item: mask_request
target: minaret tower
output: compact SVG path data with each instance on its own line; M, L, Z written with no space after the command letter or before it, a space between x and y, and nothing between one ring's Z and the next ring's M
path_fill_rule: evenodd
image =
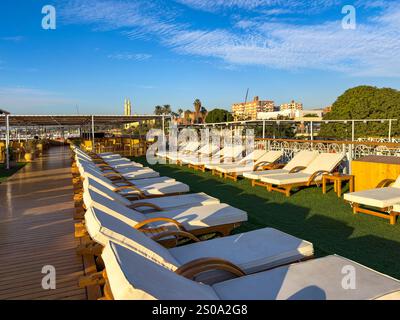
M125 99L124 106L124 115L129 116L133 115L132 114L131 106L131 102L130 99Z
M132 114L131 102L130 99L125 99L124 104L124 115L127 116L131 116ZM125 129L129 129L131 126L131 124L126 124L125 127Z

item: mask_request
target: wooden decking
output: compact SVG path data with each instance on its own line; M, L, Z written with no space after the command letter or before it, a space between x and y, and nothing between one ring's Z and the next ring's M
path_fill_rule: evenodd
M74 222L73 218L74 210L69 153L66 147L53 147L45 157L26 166L8 181L0 185L0 299L87 299L86 290L78 287L78 278L83 275L83 269L82 258L77 255L75 251L77 243L74 237ZM54 266L56 271L56 290L44 290L41 285L43 280L42 268L47 265Z

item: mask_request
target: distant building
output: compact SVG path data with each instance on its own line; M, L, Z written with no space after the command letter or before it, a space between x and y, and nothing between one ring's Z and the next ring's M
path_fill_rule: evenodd
M294 111L303 110L303 104L298 102L295 102L293 99L290 103L282 104L280 107L280 111L290 110Z
M236 103L232 105L232 110L235 121L248 120L257 120L257 115L260 113L270 112L274 112L275 108L274 101L264 100L260 100L257 95L251 102L241 103Z

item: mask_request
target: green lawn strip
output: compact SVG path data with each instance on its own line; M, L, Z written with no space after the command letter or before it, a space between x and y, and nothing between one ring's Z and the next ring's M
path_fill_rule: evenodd
M25 163L18 163L17 166L9 170L6 170L4 164L0 164L0 183L5 181L19 170L25 166Z
M387 220L361 214L353 215L350 205L337 197L330 187L328 194L323 195L321 189L316 187L306 188L295 193L291 198L287 198L282 194L274 192L270 193L261 187L253 188L247 179L242 179L237 182L222 179L212 176L210 172L203 173L184 167L168 164L151 166L163 176L169 176L189 185L192 192L204 192L248 213L249 221L234 232L243 232L266 227L272 227L313 243L317 256L323 256L329 254L338 254L358 262L379 271L400 279L400 222L392 227ZM136 158L135 160L148 166L144 158ZM343 192L348 192L346 187Z

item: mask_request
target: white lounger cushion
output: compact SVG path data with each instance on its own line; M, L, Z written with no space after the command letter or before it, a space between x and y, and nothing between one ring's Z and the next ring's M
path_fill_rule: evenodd
M205 300L218 300L218 296L210 286L199 284L183 277L177 275L161 266L151 262L147 259L132 251L116 244L110 243L104 250L102 254L102 259L106 264L107 274L114 299L119 300L196 300L200 299Z
M245 177L250 179L257 180L264 176L278 175L281 174L287 174L293 169L297 167L306 167L319 155L318 151L310 151L304 150L296 154L291 161L289 161L287 165L282 169L270 170L250 172L244 174Z
M170 252L177 261L182 265L200 258L215 257L221 258L231 262L238 266L248 274L270 269L274 267L301 260L314 255L313 245L306 241L297 238L272 228L265 228L245 233L201 242L170 249ZM222 272L217 272L213 272L205 273L198 277L197 281L210 284L222 281L232 277Z
M173 209L163 212L156 212L151 214L151 218L165 217L174 219L178 221L189 231L197 229L222 225L245 222L248 218L247 213L241 210L224 203L210 205L185 208L185 207ZM165 225L165 223L154 223L154 225L159 226Z
M216 284L212 287L221 299L228 300L232 299L243 300L285 300L289 299L294 300L368 300L381 298L394 292L400 297L400 282L392 278L379 273L354 262L338 256L327 256L327 257L282 267L268 271ZM342 285L344 277L343 270L350 267L355 269L356 281L356 289L344 289ZM247 287L247 291L242 289Z
M315 300L354 300L377 299L388 297L392 298L399 297L400 282L394 279L378 273L349 260L336 256L330 256L323 258L295 264L234 279L208 286L188 279L175 273L131 250L112 242L105 247L102 257L105 264L111 290L115 299L127 300L132 299L189 300L275 300L292 299ZM345 266L355 267L356 273L356 290L347 290L342 287L343 275L342 271Z
M299 173L274 175L270 176L261 177L260 181L276 185L280 185L291 184L307 182L311 176L311 174L307 174L303 172L299 172ZM317 180L317 181L322 179L320 176Z
M301 172L290 174L284 174L269 176L261 177L261 181L275 185L281 185L301 183L307 182L314 173L318 171L326 171L330 172L334 170L340 163L344 157L344 154L330 153L325 153L317 156L310 164L306 169ZM319 175L314 181L322 181L322 175Z
M262 177L276 175L288 174L289 172L288 170L284 169L274 169L276 170L272 170L256 171L246 172L243 174L245 178L251 179L254 180L258 180L262 178Z
M386 188L366 190L352 193L348 193L344 195L344 199L350 202L374 207L379 208L386 208L391 207L396 204L400 202L400 188L386 187Z
M399 213L400 213L400 204L397 204L393 206L393 211Z
M86 220L86 215L91 214L99 215L103 213L124 222L132 227L136 226L140 222L152 218L170 218L179 222L189 231L195 230L200 228L204 228L217 226L234 223L239 223L247 221L247 214L240 210L225 204L219 204L195 207L186 207L173 209L166 211L162 211L148 215L143 214L135 210L130 209L126 207L116 210L112 210L109 205L106 207L95 203L86 213L85 218ZM162 221L154 222L149 227L157 227L164 226L168 227L174 225L168 222ZM105 225L101 224L98 226L93 226L93 228L101 227L105 227Z
M93 207L88 209L85 218L87 229L92 239L104 246L108 241L113 241L129 248L173 271L185 264L200 258L217 257L234 263L240 267L247 273L253 273L296 261L313 255L313 248L312 244L276 230L268 228L258 230L242 234L195 243L171 249L167 249L149 238L146 234L134 229L131 222L126 223L113 215L107 214L103 209ZM231 275L214 271L202 275L199 279L205 283L213 283L229 279Z
M140 183L141 179L136 181L130 181L134 184L139 183L138 188L147 196L156 196L168 194L179 193L185 193L190 191L189 186L180 182L172 181L174 182L158 182L147 185ZM112 183L112 181L105 177L99 174L89 170L83 174L85 178L91 178L111 190L114 190L119 185ZM126 190L122 192L123 194L136 193L131 190ZM159 179L158 177L153 179Z
M172 249L167 249L141 232L130 227L99 209L91 208L86 218L88 225L88 231L94 240L104 245L109 241L113 241L126 247L154 261L168 269L175 271L181 266L192 261L202 258L216 257L232 262L241 268L248 274L267 270L277 266L297 261L313 255L313 247L311 243L296 238L274 229L268 228L258 230L238 235L190 244ZM204 283L211 284L232 278L232 275L219 271L203 273L197 280Z
M197 193L163 197L132 201L132 202L122 197L122 201L119 199L115 200L119 195L113 199L114 193L108 193L98 192L95 187L85 187L84 197L86 206L88 207L95 203L106 206L113 207L115 211L122 210L122 206L128 206L132 204L153 204L164 210L168 210L183 207L207 205L221 203L218 199L210 196L204 193ZM155 210L145 206L136 208L135 210L145 213L154 211Z
M134 179L136 180L141 179L145 179L159 177L160 175L159 173L151 169L146 169L148 168L145 169L136 171L136 172L127 173L121 175L128 180L132 180Z
M322 153L317 156L307 167L304 171L304 173L313 174L318 171L322 170L330 172L332 171L338 166L345 156L345 154L341 153Z

